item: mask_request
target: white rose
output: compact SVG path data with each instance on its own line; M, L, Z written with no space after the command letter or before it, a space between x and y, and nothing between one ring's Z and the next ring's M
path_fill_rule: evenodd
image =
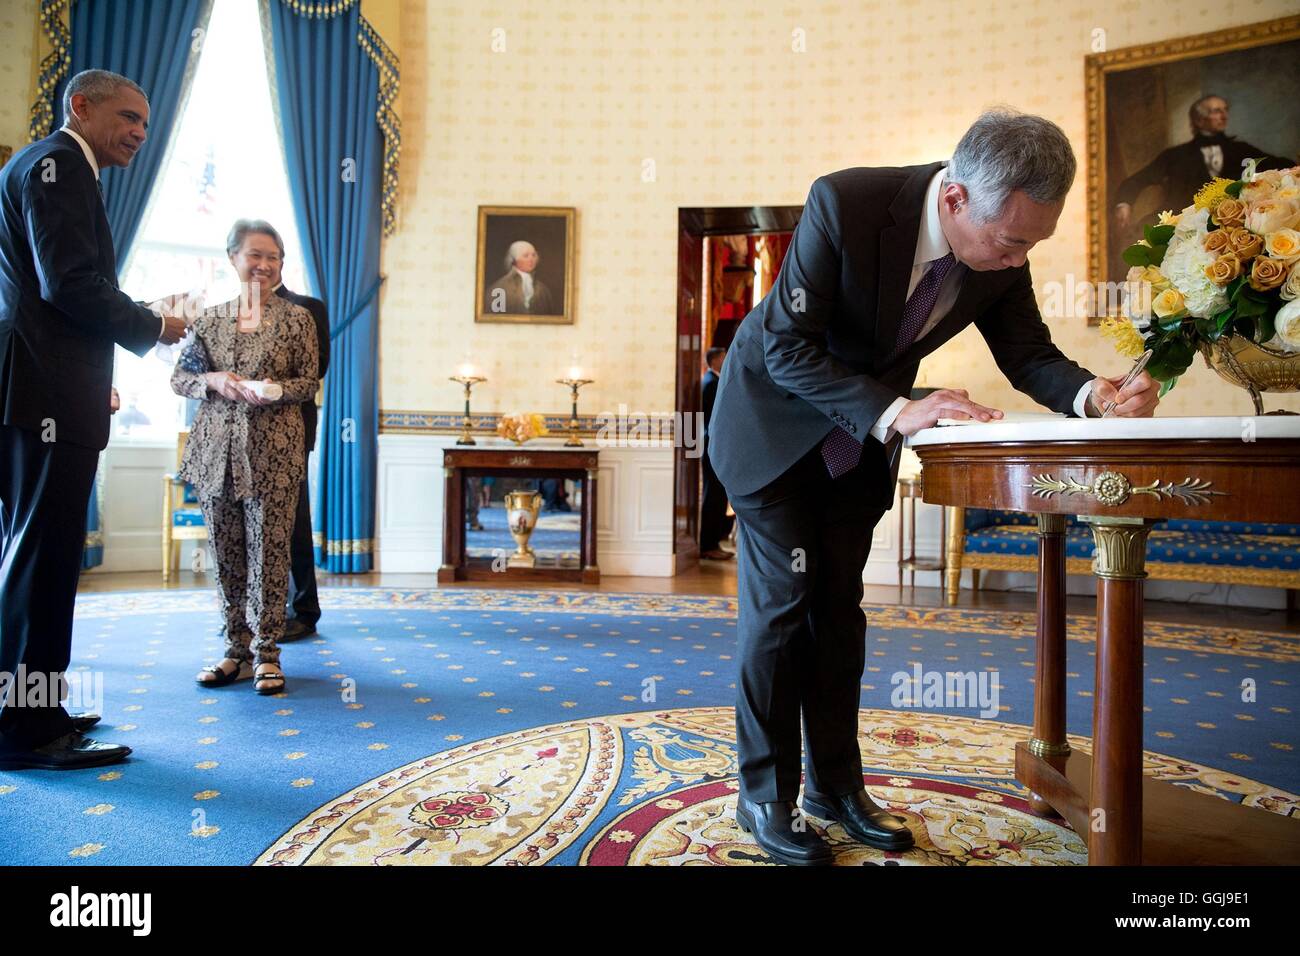
M1288 352L1300 352L1300 299L1296 299L1289 302L1280 310L1275 317L1276 336L1269 343Z
M1216 255L1205 250L1202 244L1204 229L1196 233L1174 234L1159 269L1183 295L1186 308L1191 315L1200 318L1210 317L1219 313L1227 306L1228 300L1225 290L1214 283L1205 273L1205 268L1216 260ZM1203 224L1206 211L1201 209Z
M1291 268L1286 279L1279 288L1280 295L1283 300L1291 301L1300 298L1300 261L1297 261Z
M1274 232L1290 228L1300 223L1300 207L1294 202L1272 198L1252 204L1247 213L1245 225L1250 231L1262 236Z

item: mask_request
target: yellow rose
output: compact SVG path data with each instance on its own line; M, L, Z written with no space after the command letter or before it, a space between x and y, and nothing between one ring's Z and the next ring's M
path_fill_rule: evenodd
M1266 256L1259 256L1254 260L1248 284L1257 291L1266 292L1278 287L1286 280L1288 268L1287 264Z
M1204 268L1205 273L1209 279L1217 285L1222 286L1226 285L1241 275L1243 266L1240 259L1234 254L1230 252L1220 256L1214 263Z
M1270 256L1276 259L1291 262L1300 256L1300 231L1293 229L1284 229L1267 234L1264 238L1264 247Z
M1231 250L1230 241L1230 234L1228 228L1221 228L1206 234L1203 244L1206 251L1218 255Z
M1181 292L1171 287L1159 293L1152 302L1152 310L1159 318L1167 318L1177 315L1185 310L1184 298Z
M1244 224L1246 212L1246 204L1237 199L1229 197L1222 200L1212 212L1211 217L1215 223L1221 227L1240 226Z
M1232 250L1243 263L1259 254L1263 248L1263 239L1246 228L1240 227L1233 227L1227 230L1229 234L1229 244Z

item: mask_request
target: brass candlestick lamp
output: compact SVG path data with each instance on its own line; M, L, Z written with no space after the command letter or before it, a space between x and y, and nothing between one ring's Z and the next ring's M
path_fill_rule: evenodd
M471 433L471 427L470 404L472 387L476 384L487 381L485 377L468 373L467 369L462 369L462 374L451 376L450 380L463 384L464 388L464 412L462 433L455 443L459 445L477 445Z
M558 384L568 386L571 390L571 418L569 424L570 438L564 443L565 447L583 447L584 443L579 436L579 424L577 416L578 391L584 385L592 383L594 380L580 377L581 372L576 369L571 369L568 377L556 380Z

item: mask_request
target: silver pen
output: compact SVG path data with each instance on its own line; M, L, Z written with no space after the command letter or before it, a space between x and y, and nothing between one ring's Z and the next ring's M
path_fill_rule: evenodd
M1148 349L1139 356L1129 373L1117 389L1117 396L1143 371L1153 354L1153 350ZM1102 411L1101 418L1107 418L1118 403L1113 400L1106 403Z

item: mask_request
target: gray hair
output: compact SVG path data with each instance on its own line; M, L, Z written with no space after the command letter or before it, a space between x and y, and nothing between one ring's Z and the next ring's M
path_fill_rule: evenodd
M91 103L98 103L113 96L123 85L135 91L148 100L148 96L142 88L132 80L119 74L99 69L90 69L81 72L72 77L65 89L63 99L63 111L65 124L73 114L72 97L77 93L83 94Z
M1001 216L1011 192L1022 191L1035 203L1046 204L1063 200L1072 185L1076 171L1076 160L1068 138L1059 126L1044 118L1004 108L984 112L961 138L946 169L945 182L959 184L966 188L971 215L976 223L986 223Z
M1218 94L1210 93L1202 96L1189 107L1188 113L1189 121L1194 128L1196 128L1198 119L1204 118L1208 111L1205 109L1204 104L1211 99L1219 99L1223 101L1226 109L1230 109L1230 103L1227 98Z
M509 246L504 262L507 271L513 268L515 260L524 247L532 248L536 252L535 246L530 242L523 240L517 240ZM540 254L538 254L538 261L540 264Z
M233 256L242 246L248 234L261 234L266 235L273 239L276 244L283 260L285 253L285 248L281 236L269 222L259 219L250 219L240 218L234 223L228 235L226 245L228 255Z

